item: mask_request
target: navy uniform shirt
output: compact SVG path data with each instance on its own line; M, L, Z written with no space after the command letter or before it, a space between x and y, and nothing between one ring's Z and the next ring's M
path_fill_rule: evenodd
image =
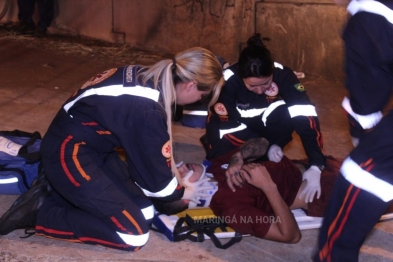
M171 171L171 148L169 142L169 135L167 131L167 117L162 102L160 91L154 89L152 83L148 83L143 87L136 77L138 70L144 69L139 66L129 66L122 68L113 68L95 76L88 81L68 99L52 124L57 126L56 132L72 135L73 139L83 141L88 146L92 147L100 154L104 155L112 152L116 148L124 148L131 177L147 196L160 198L164 200L177 200L181 198L184 192L184 188L180 186Z
M391 94L393 79L393 15L387 14L389 17L385 17L381 14L365 11L361 9L354 14L348 22L343 34L343 39L345 43L346 65L346 86L349 92L351 106L354 113L361 115L368 115L382 110L388 102ZM379 2L386 6L388 9L393 10L393 0L374 1ZM377 11L382 10L378 6ZM390 17L391 21L386 20Z
M224 70L224 75L226 82L222 90L219 98L217 102L213 107L207 121L207 133L210 145L214 146L215 142L223 137L223 133L230 133L241 140L246 140L250 138L261 131L261 128L265 123L268 113L266 108L274 104L279 105L286 104L295 129L301 138L302 142L311 164L320 165L324 164L325 158L322 152L322 137L319 128L319 124L314 105L310 102L309 98L306 94L304 87L290 68L275 63L272 86L262 95L255 94L247 89L242 79L238 74L237 62ZM278 141L269 141L272 143L277 144L282 147L285 146Z

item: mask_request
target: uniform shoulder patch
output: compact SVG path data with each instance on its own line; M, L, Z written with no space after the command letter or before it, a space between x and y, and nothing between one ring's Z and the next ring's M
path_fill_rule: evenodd
M301 92L302 92L306 91L304 86L300 83L299 83L294 86L296 89L297 90Z
M228 113L224 105L225 104L220 103L216 103L214 106L214 111L219 115L223 116L228 115Z
M272 82L270 87L265 91L265 95L270 96L277 96L279 92L279 89L276 83Z
M81 88L82 89L86 88L90 86L92 86L101 82L102 82L114 74L117 70L117 68L111 68L113 69L106 70L103 72L98 74L90 79L85 83L83 85Z
M162 149L162 153L165 158L171 158L171 150L170 141L168 141L163 145Z

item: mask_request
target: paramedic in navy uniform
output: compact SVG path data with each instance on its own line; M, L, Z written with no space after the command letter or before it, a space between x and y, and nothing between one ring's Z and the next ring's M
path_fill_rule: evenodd
M218 100L214 105L208 116L206 128L207 150L207 158L212 159L231 151L243 144L248 139L258 137L264 137L269 140L271 145L267 154L270 161L279 162L283 156L282 150L292 139L292 134L295 130L300 137L311 165L304 175L304 179L307 179L307 185L301 194L305 196L305 202L312 202L315 195L318 199L321 193L320 180L321 171L324 169L325 157L322 152L323 143L315 108L307 96L304 88L292 70L274 62L271 53L263 43L258 33L248 39L247 45L240 54L238 62L231 65L224 70L224 77L226 81Z
M393 0L363 1L335 0L335 4L348 4L347 10L351 16L346 24L343 34L345 53L346 86L349 96L344 98L342 105L348 114L350 125L350 132L355 147L343 163L326 211L319 238L319 252L316 258L319 261L358 261L360 249L366 237L374 227L388 207L393 197L393 111L389 111L385 115L381 112L388 103L393 87Z
M212 94L212 101L216 100L224 82L221 65L215 56L208 50L201 48L192 48L179 53L172 59L165 59L149 67L133 65L122 68L114 68L97 75L89 80L67 100L51 124L43 139L41 151L46 175L54 190L39 209L36 224L36 234L52 238L92 244L98 244L113 248L136 251L146 244L149 238L149 229L154 213L154 209L149 197L170 201L181 199L196 200L201 183L185 183L181 186L177 169L173 159L171 123L173 103L183 105L195 102L203 96ZM116 148L123 148L126 154L126 164L119 157Z

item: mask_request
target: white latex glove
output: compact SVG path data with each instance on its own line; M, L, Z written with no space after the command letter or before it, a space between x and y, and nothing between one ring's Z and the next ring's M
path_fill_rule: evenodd
M193 175L193 170L190 170L187 174L182 180L183 184L185 187L184 194L182 198L183 199L187 199L194 202L198 204L200 204L200 202L197 197L206 197L210 195L211 194L203 192L205 190L210 190L214 189L214 186L210 185L203 185L202 187L202 184L210 180L210 178L204 178L192 183L193 182L189 182L189 178Z
M274 144L274 145L271 146L268 152L268 156L269 160L277 163L280 162L283 156L284 155L282 150L279 146Z
M317 166L313 165L309 168L309 169L304 172L303 177L303 181L307 179L307 183L306 186L302 191L299 196L299 198L302 198L304 194L305 196L305 202L310 204L313 200L316 193L317 193L317 198L318 200L321 194L321 188L320 183L321 171Z

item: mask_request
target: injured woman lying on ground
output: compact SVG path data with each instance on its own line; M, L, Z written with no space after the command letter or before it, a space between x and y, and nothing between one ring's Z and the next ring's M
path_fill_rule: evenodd
M211 176L218 187L213 190L206 190L206 197L199 198L200 204L183 200L172 202L163 202L152 199L157 211L164 214L171 215L196 206L211 208L217 217L230 217L226 224L240 234L253 236L270 240L287 243L297 243L301 238L300 230L291 210L300 208L306 211L308 216L322 217L329 198L342 161L330 156L326 159L326 167L321 176L322 195L310 203L306 203L304 196L300 196L301 190L306 186L307 180L303 181L302 174L308 167L307 160L291 160L284 156L281 161L277 163L269 161L264 156L268 147L268 141L263 138L256 138L248 141L238 149L220 157L211 160L211 165L207 171L205 166L200 164L180 163L177 168L184 180L196 181ZM232 175L227 171L236 169L236 165L239 171ZM249 150L254 147L259 150ZM249 152L253 152L251 157Z

